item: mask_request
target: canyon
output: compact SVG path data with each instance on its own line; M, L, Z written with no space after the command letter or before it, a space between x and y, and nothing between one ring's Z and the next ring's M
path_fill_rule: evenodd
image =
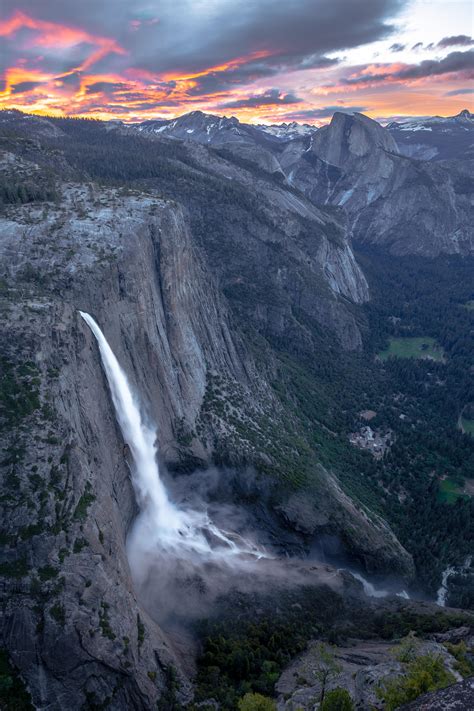
M316 606L330 588L350 618L359 608L389 610L394 600L366 600L362 583L330 561L310 557L317 542L330 535L345 554L366 575L390 579L394 590L416 583L415 561L374 499L355 494L313 438L316 431L332 442L336 435L324 421L323 411L338 412L338 390L321 391L322 404L311 420L300 404L313 367L322 379L325 372L364 357L364 339L371 326L366 309L372 298L369 280L353 245L374 246L398 256L471 258L473 246L466 164L450 166L441 161L419 162L399 152L392 134L365 116L336 114L328 128L275 136L259 128L241 126L234 120L213 137L210 117L190 115L175 123L134 126L42 118L3 111L0 117L2 185L4 200L0 225L2 340L2 564L3 591L2 641L38 709L97 707L152 709L170 688L170 673L176 674L180 703L191 702L194 667L181 630L163 625L140 595L131 572L126 543L140 508L132 482L133 450L119 427L94 336L80 314L85 311L99 326L139 400L144 419L156 427L158 463L169 486L213 470L219 483L211 496L222 503L239 502L272 554L288 560L288 576L309 576ZM435 604L398 599L397 614L437 615Z

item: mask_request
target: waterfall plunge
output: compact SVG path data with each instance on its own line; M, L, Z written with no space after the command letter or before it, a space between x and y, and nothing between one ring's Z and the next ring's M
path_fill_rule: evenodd
M454 575L465 575L471 566L472 564L473 556L468 556L462 566L449 566L443 571L441 584L437 592L436 604L445 608L448 597L449 591L449 578Z
M138 403L132 392L126 376L98 325L89 314L79 311L81 316L90 328L98 343L102 363L109 386L116 415L125 442L129 445L133 460L132 482L140 512L127 539L127 552L133 576L138 583L143 582L147 569L147 558L155 553L166 553L178 559L194 558L217 563L234 563L238 560L245 565L245 561L269 556L255 545L236 534L221 530L212 523L206 511L186 510L180 509L171 501L161 478L157 461L156 430L144 422Z

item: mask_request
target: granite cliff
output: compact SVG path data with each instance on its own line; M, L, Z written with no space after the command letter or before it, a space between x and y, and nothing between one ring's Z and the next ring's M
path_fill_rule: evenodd
M170 668L178 670L183 697L188 693L186 670L173 642L144 610L133 589L125 551L125 536L136 511L128 470L128 454L118 431L94 340L78 316L78 308L94 314L158 427L161 456L170 468L207 467L222 451L235 466L275 468L278 483L278 447L291 448L281 431L297 432L297 420L286 413L271 386L272 357L262 366L234 322L228 306L180 207L149 195L68 182L60 188L59 203L10 206L1 221L2 307L7 324L2 343L5 405L2 413L3 541L2 575L7 602L2 620L2 639L15 665L26 681L37 708L59 709L109 701L111 708L150 708L162 695ZM372 568L394 567L403 575L412 575L412 561L385 524L350 500L333 478L314 461L312 502L298 513L298 501L276 501L282 516L310 535L330 529L351 543L355 553Z

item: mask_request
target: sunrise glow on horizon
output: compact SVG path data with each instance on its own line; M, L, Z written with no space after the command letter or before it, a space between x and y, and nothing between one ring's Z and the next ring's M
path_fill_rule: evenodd
M300 0L276 4L271 0L245 0L237 5L226 0L138 1L132 8L123 0L73 2L4 0L0 17L1 66L0 107L50 115L70 115L129 121L172 117L195 110L237 117L250 123L296 121L318 124L326 122L336 110L360 111L376 119L426 115L454 115L464 108L472 109L474 88L474 54L472 4L465 0L365 0Z

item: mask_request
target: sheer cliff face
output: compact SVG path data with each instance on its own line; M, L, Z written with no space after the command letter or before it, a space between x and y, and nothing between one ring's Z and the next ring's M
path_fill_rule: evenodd
M7 406L1 421L3 439L2 468L4 559L1 569L8 599L2 623L3 642L26 680L37 706L55 710L111 700L115 708L151 709L165 688L167 668L183 669L170 641L141 606L133 589L124 547L128 527L136 512L128 468L128 455L116 423L94 339L78 315L78 308L94 315L157 426L161 456L170 464L185 466L206 465L222 446L235 453L235 463L264 461L271 472L273 443L267 452L268 434L296 427L269 385L272 369L271 353L260 353L259 365L231 317L208 264L205 250L198 246L179 207L144 194L71 184L63 189L60 203L9 208L0 224L2 308L8 324L0 352L7 377ZM309 534L329 528L352 543L355 553L373 566L393 566L409 576L412 562L388 529L354 505L325 470L316 470L312 502L305 501L306 530ZM354 287L343 282L353 265L351 254L338 247L325 286L338 318L337 295ZM307 248L306 258L332 248L322 241ZM300 504L282 502L285 517L291 522ZM302 262L303 246L295 246L295 261ZM181 672L183 695L187 687Z
M348 215L354 239L361 242L374 244L388 249L395 254L415 254L434 256L443 253L473 254L474 240L472 229L472 189L469 185L469 162L432 163L415 160L399 154L397 146L391 134L374 121L360 114L352 116L336 113L328 126L323 128L312 137L310 147L298 153L289 147L282 158L289 180L315 202L341 206Z
M356 163L361 158L369 158L376 149L397 154L397 147L394 139L381 125L361 114L350 115L339 113L335 113L330 125L324 127L314 135L311 145L312 151L325 162L340 168L345 168L350 164Z

